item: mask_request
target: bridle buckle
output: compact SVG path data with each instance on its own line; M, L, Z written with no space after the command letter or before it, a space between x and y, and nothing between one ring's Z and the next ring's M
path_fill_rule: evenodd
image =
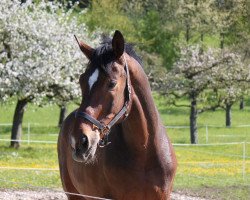
M110 131L110 127L108 126L103 127L100 131L101 133L101 137L104 137L100 139L98 144L99 148L100 146L101 148L106 146L112 142L109 142L108 140L108 136Z
M108 135L106 134L110 132L110 130L109 126L104 126L106 127L102 127L104 128L100 130L101 134L101 136L103 136Z
M95 130L99 130L98 126L94 124L92 124L92 129Z

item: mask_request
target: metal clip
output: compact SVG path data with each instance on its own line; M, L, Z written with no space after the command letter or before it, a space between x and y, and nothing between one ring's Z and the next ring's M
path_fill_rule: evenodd
M110 144L111 142L108 141L108 135L105 135L103 139L100 139L99 143L98 141L98 146L102 148Z
M101 131L101 135L105 135L103 136L108 135L106 134L110 132L110 128L107 126L105 126Z
M92 129L94 130L99 129L95 124L92 124Z

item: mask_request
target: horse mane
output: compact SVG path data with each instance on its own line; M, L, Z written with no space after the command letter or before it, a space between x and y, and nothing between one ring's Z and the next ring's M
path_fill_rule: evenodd
M112 49L112 40L111 38L107 36L103 36L102 39L101 45L95 49L92 57L90 61L90 63L96 66L98 66L106 72L110 71L108 70L111 63L115 60L115 56ZM136 53L134 49L134 44L126 43L125 44L125 51L128 55L132 57L142 66L143 66L142 60L141 59Z

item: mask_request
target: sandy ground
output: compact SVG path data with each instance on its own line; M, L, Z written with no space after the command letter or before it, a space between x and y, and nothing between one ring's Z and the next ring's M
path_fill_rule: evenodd
M0 200L67 200L67 199L64 193L59 191L47 190L34 191L32 190L11 190L7 189L9 190L1 190L0 193ZM172 200L205 200L205 199L194 197L189 196L177 193L172 193Z

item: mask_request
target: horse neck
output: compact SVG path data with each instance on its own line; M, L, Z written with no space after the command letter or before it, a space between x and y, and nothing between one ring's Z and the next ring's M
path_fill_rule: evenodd
M159 131L159 116L153 100L149 83L147 77L139 63L132 58L127 60L129 68L131 79L131 84L133 88L132 99L132 104L131 108L130 113L127 119L123 124L123 129L125 141L127 142L128 146L135 150L142 153L146 151L150 147L153 145L155 136Z

